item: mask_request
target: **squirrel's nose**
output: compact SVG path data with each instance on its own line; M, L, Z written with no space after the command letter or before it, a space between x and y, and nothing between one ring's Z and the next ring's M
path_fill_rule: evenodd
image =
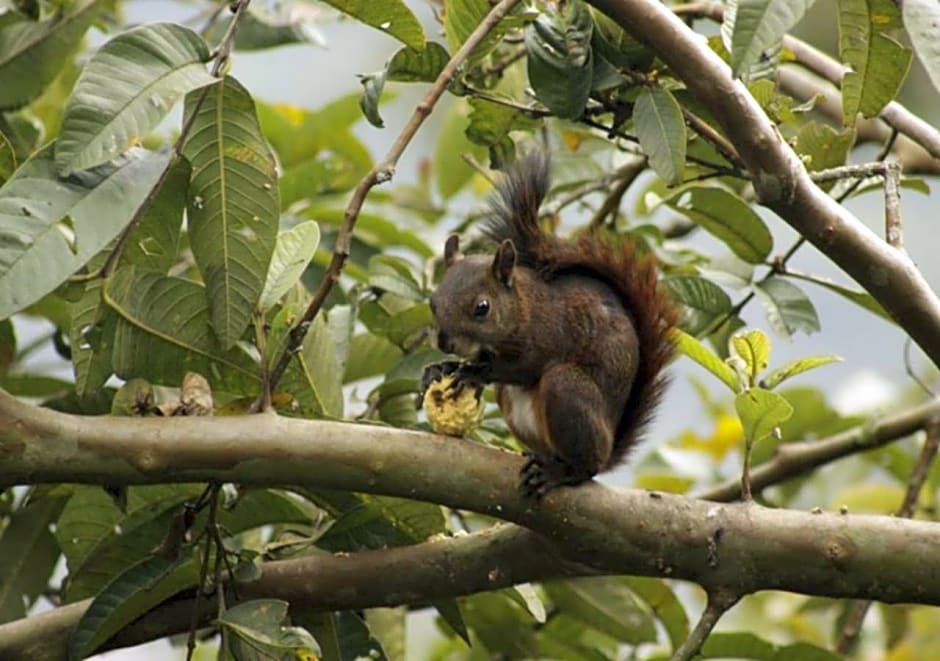
M438 348L442 351L446 353L453 353L454 346L451 340L447 334L443 331L438 331L437 342Z

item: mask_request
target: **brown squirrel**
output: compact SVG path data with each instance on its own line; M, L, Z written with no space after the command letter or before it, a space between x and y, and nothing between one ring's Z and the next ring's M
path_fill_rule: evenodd
M495 254L462 256L456 234L445 242L445 275L430 299L437 325L439 349L466 359L455 366L461 384L496 383L497 402L512 432L531 452L521 472L521 490L538 498L557 486L579 484L623 460L651 419L668 381L663 370L675 350L669 333L678 318L672 302L659 290L652 256L638 258L629 242L594 231L566 241L539 230L538 210L549 188L549 161L541 151L522 158L498 184L484 235L496 245Z

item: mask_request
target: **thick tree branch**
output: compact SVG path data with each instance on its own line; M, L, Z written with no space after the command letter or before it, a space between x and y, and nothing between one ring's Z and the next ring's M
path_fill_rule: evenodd
M729 67L689 28L668 7L652 0L589 0L635 37L648 44L719 122L749 170L759 199L842 268L881 303L936 365L940 366L940 302L912 261L888 245L813 183L800 160L783 139L741 82L732 78Z
M724 505L683 497L636 490L615 491L594 483L554 492L538 503L519 497L515 484L522 457L466 441L384 427L284 418L272 414L242 417L236 423L223 417L151 419L72 416L25 405L0 392L0 483L107 483L116 485L220 481L254 485L304 484L317 487L401 496L474 511L526 526L554 542L565 557L607 572L662 576L694 581L709 589L727 589L740 595L769 588L819 595L940 604L940 563L934 552L940 542L940 525L875 516L813 514L748 505Z
M266 597L288 600L294 608L355 609L406 604L417 605L480 591L497 589L524 582L588 573L588 569L576 567L560 558L550 545L533 532L516 526L504 525L469 535L431 541L412 546L347 554L320 554L304 558L263 563L259 580L237 585L241 599ZM65 659L68 637L92 601L87 599L51 611L0 626L0 659ZM164 604L125 629L107 647L125 647L186 631L197 604L192 594L184 594ZM197 614L200 625L206 625L215 614L212 600L204 600Z

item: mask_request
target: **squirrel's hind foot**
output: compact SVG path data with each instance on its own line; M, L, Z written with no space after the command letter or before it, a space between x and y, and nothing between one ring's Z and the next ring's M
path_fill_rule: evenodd
M539 500L555 488L562 486L574 486L592 479L593 475L577 470L562 459L555 457L546 459L534 454L526 453L527 459L520 471L520 478L519 489L524 497Z

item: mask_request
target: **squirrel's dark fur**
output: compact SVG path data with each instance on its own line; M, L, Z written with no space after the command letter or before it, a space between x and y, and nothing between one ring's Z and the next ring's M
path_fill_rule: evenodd
M653 416L668 381L664 369L675 349L670 334L678 316L672 303L658 288L653 256L638 257L630 241L592 229L569 241L541 231L538 222L539 207L549 188L549 162L545 155L537 152L522 159L500 183L484 233L496 246L495 256L460 257L455 236L449 239L446 254L448 272L432 298L443 348L461 353L470 361L464 371L469 377L497 383L500 405L512 430L534 453L523 474L523 488L538 495L560 484L575 484L615 465L634 447ZM613 436L607 442L594 437L606 433ZM542 430L537 439L532 429Z

